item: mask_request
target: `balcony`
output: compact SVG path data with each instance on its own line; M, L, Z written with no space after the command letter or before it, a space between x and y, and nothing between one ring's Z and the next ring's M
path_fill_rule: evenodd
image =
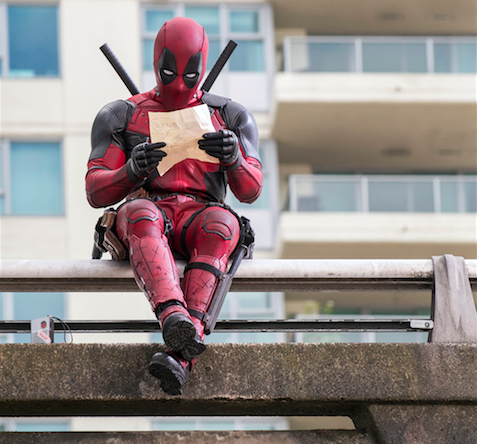
M442 213L477 213L477 176L418 176L342 175L292 175L289 180L290 198L290 211L323 212L381 212Z
M477 72L477 46L475 37L437 37L384 37L287 37L284 42L284 72L344 72L367 73L449 73L472 74Z
M345 170L371 172L379 170L391 173L413 172L458 171L474 172L476 167L476 41L474 37L413 37L290 37L284 40L284 72L278 73L275 80L275 97L272 136L277 141L281 163L307 163L318 169L331 173Z
M280 219L278 253L281 258L367 258L372 257L394 259L406 257L419 258L442 254L444 250L456 255L475 258L477 251L477 177L461 175L453 176L424 176L294 175L289 178L289 212L283 212Z

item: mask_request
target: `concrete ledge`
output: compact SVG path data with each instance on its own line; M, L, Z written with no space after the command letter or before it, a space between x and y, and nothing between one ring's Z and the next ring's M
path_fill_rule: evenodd
M71 344L38 345L34 344L0 344L0 416L65 416L86 415L103 416L128 415L133 416L244 415L273 416L344 415L353 417L358 406L376 404L455 404L477 406L477 344L440 344L262 344L258 345L214 344L199 358L182 396L174 397L163 393L157 380L146 371L149 358L162 347L154 344L117 345Z
M86 432L30 433L10 432L0 433L0 444L102 444L175 444L179 442L201 444L324 444L370 444L374 442L365 434L356 432L340 431L297 431L263 432L259 431L247 432L187 432L182 432Z

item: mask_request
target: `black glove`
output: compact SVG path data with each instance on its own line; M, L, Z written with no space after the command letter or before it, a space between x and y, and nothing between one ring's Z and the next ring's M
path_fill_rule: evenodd
M137 145L132 150L130 159L127 162L126 166L128 173L130 172L138 179L142 179L148 176L156 168L158 164L167 154L159 149L167 145L162 142L149 144L145 142Z
M199 147L204 150L210 155L219 159L221 164L226 167L232 167L229 169L234 169L241 165L242 156L237 136L231 131L226 129L216 132L203 134L203 139L199 140Z

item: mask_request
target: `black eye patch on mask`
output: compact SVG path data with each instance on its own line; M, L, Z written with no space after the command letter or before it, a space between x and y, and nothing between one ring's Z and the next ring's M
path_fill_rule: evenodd
M164 85L167 85L173 82L177 75L177 67L175 57L173 53L169 48L165 48L162 53L160 58L158 62L158 67L157 67L159 74L161 80Z
M197 84L199 80L201 74L202 68L202 52L198 52L191 57L185 69L183 76L184 82L189 89L194 88ZM194 74L194 76L191 75Z

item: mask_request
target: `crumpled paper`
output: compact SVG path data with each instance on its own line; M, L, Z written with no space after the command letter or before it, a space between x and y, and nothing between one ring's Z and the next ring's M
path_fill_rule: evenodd
M176 111L166 112L149 112L149 124L151 139L151 143L162 142L166 143L166 147L160 149L168 154L160 161L157 168L159 175L162 176L176 164L186 159L196 159L204 162L215 163L219 163L219 159L209 155L206 152L199 148L198 141L203 138L203 134L216 131L212 123L208 106L205 104Z

